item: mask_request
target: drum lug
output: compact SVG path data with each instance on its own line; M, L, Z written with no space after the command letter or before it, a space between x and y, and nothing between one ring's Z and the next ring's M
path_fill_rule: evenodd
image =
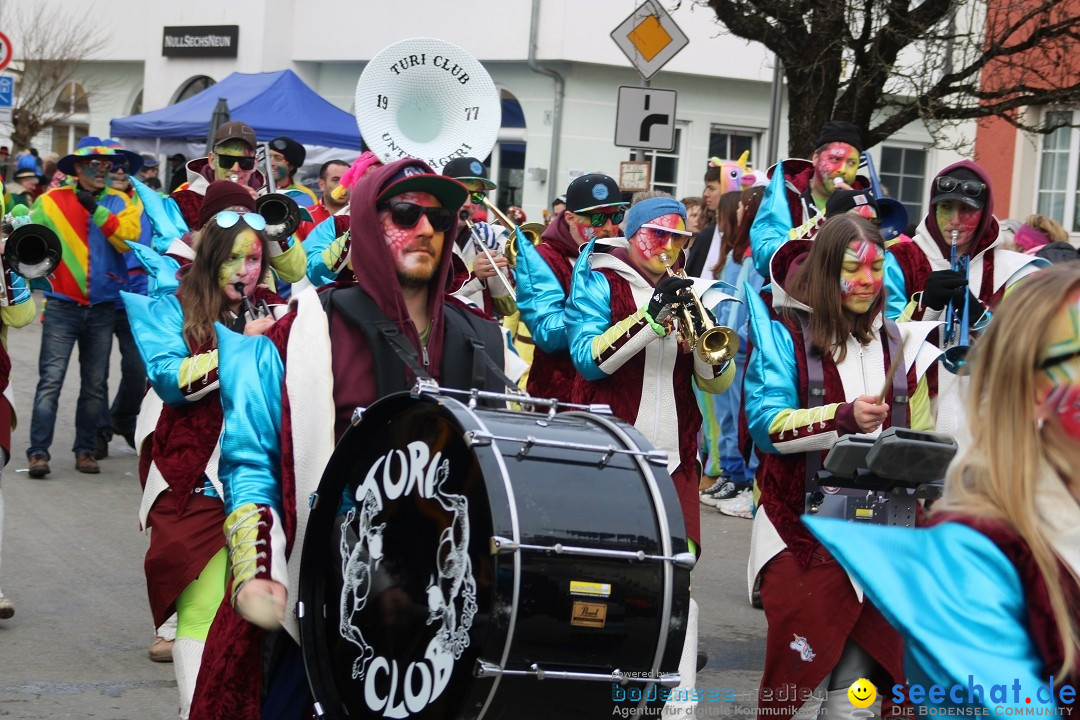
M575 681L608 682L624 685L631 682L656 683L666 687L678 687L681 682L681 675L677 673L664 673L655 678L649 677L650 673L625 673L618 668L609 673L591 673L545 669L534 663L526 670L507 670L496 664L479 659L475 671L475 676L479 678L495 678L504 676L517 677L532 677L541 681L546 679Z
M470 446L470 447L485 446L491 446L493 439L492 435L473 430L466 433L466 439Z
M350 423L354 426L360 423L362 419L363 415L366 411L366 408L358 406L354 410L352 414Z
M310 492L308 503L309 509L314 510L318 505L319 496L317 491Z
M505 538L497 536L493 536L490 540L491 555L507 554L517 552L520 548L519 544Z

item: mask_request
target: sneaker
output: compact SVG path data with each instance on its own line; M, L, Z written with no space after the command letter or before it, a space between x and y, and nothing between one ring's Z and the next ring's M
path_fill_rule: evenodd
M154 641L150 647L148 652L150 660L154 662L165 663L169 663L173 662L173 651L174 641L167 640L161 636L156 636Z
M753 517L753 502L752 491L748 488L738 492L734 497L720 501L716 505L718 512L729 516L750 519Z
M14 614L14 606L12 601L0 594L0 619L10 619Z
M79 472L89 474L96 474L100 473L100 467L92 452L83 451L76 454L76 460L75 467Z
M51 473L48 457L43 454L34 454L29 459L29 477L37 479L42 479Z
M699 480L699 493L703 493L705 492L714 486L719 478L718 476L710 476L702 473Z
M737 486L726 477L721 476L712 487L701 493L699 497L701 503L705 505L715 507L717 503L735 496L738 491Z

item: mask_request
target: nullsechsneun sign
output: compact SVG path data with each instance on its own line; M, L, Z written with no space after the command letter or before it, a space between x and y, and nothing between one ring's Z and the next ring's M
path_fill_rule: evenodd
M166 57L237 57L239 25L223 25L221 26L194 26L164 27L162 53Z

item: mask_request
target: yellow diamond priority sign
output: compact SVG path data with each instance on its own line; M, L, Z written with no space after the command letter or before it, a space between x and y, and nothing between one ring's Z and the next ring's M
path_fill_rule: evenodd
M612 38L643 77L648 80L666 63L688 44L688 39L657 0L647 0L611 33Z

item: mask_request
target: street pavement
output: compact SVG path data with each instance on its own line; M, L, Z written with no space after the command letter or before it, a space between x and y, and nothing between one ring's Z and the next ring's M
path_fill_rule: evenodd
M78 384L77 351L73 354L60 402L49 478L35 481L27 476L25 459L42 327L36 322L25 328L9 331L8 341L19 424L13 434L12 460L4 470L1 484L6 508L1 585L16 607L15 617L0 623L0 720L170 720L177 717L177 691L172 665L152 663L146 653L155 634L147 605L142 560L149 540L138 529L139 488L136 455L120 437L113 441L99 476L75 472L71 449ZM751 522L728 517L702 506L703 556L693 574L693 594L700 606L699 645L709 655L708 667L697 677L697 688L731 690L735 701L703 703L697 707L697 718L750 716L764 658L765 623L763 614L749 606L746 587L746 564ZM119 353L114 349L111 365L111 393L119 376Z

